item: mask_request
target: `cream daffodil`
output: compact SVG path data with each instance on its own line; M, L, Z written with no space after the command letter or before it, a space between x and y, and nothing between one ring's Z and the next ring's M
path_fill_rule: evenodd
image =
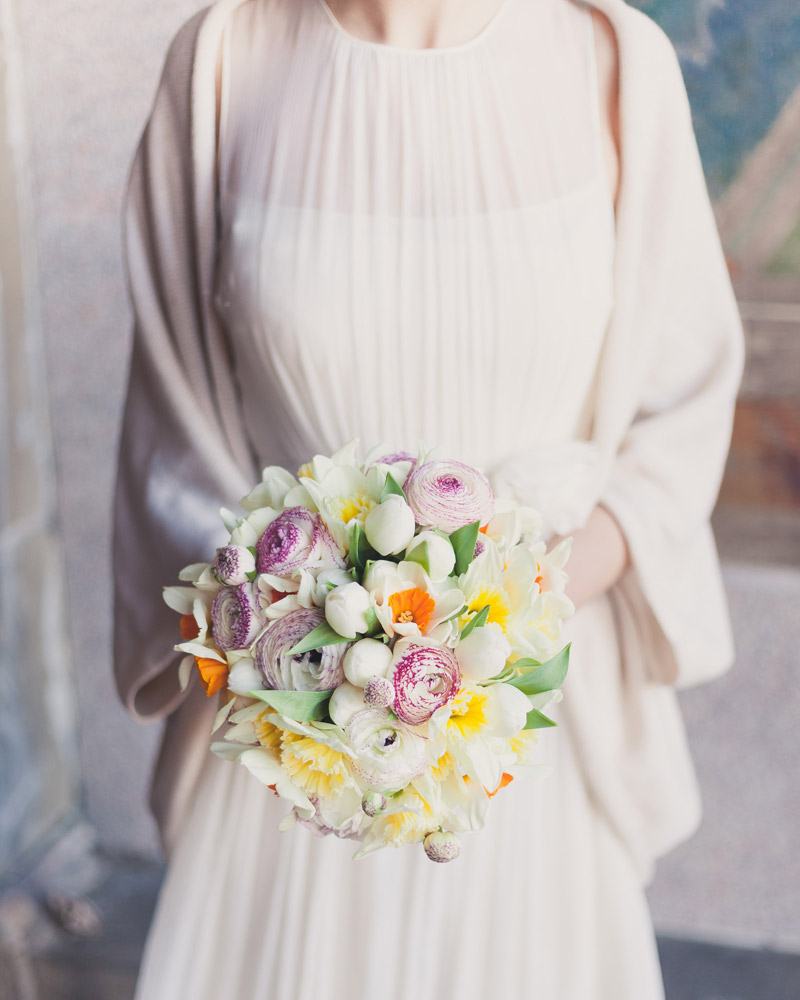
M371 594L379 622L387 635L404 637L423 636L447 643L453 632L453 624L449 621L464 605L464 595L452 577L435 583L418 563L403 561L398 563L383 560L374 562L364 575L363 585Z

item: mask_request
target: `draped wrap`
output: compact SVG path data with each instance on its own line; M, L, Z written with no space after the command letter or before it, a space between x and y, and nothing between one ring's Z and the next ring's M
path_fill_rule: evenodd
M741 327L700 164L685 88L673 47L655 23L620 0L592 0L591 5L608 17L617 38L620 69L621 181L616 220L615 305L599 365L591 438L555 452L514 455L491 472L500 490L541 508L552 531L567 532L581 525L597 503L605 505L622 526L631 552L632 566L610 594L618 630L621 676L593 679L597 685L621 681L610 712L598 720L590 693L563 703L593 795L648 876L653 858L688 834L699 818L699 798L673 688L718 676L734 656L729 621L709 520L724 465L743 356ZM194 683L186 693L177 689L176 618L161 602L161 586L173 581L182 565L208 559L221 538L220 506L234 506L259 474L244 430L226 335L214 310L212 292L217 232L215 161L215 67L225 21L242 0L223 0L186 22L170 48L149 120L135 158L125 200L125 249L134 319L134 345L123 424L114 514L115 670L120 696L138 720L167 718L164 742L154 776L152 802L167 849L174 839L207 748L214 707Z

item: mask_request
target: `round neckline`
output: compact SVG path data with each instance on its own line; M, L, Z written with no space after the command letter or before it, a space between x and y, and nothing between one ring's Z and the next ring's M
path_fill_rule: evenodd
M353 46L393 53L428 57L459 53L472 49L483 42L515 0L501 0L500 6L479 32L467 41L453 45L429 47L425 48L400 46L361 38L348 31L335 16L326 0L315 0L335 31Z

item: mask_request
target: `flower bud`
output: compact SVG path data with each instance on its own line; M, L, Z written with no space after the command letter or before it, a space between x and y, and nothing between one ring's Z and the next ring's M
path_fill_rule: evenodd
M224 585L233 586L241 585L248 581L249 575L256 570L255 556L247 547L236 545L228 545L218 549L212 567L213 571L220 583Z
M373 707L388 707L393 704L395 695L393 682L384 677L372 677L367 682L364 688L364 699L366 703Z
M368 708L364 700L363 690L345 682L336 687L331 696L328 709L329 714L333 722L344 729L356 714Z
M378 816L386 809L387 803L386 797L381 793L374 791L367 791L362 798L362 810L368 817L372 818Z
M438 831L427 834L423 843L424 849L429 859L438 863L444 863L456 859L460 853L460 843L458 838L454 833Z
M428 550L428 571L430 578L434 581L442 581L451 574L455 565L455 553L449 539L434 531L425 530L421 532L413 538L406 552L406 559L419 546L427 542Z
M364 638L353 644L349 649L344 659L344 670L345 676L350 683L363 688L372 677L385 677L392 659L392 652L388 645L376 639Z
M455 653L463 677L473 681L484 681L501 673L511 653L511 648L500 627L492 622L473 630L456 646Z
M325 603L325 615L328 622L337 633L346 638L354 639L356 635L365 633L369 628L366 618L366 613L371 605L371 599L369 594L359 583L352 582L338 587L328 593Z
M416 526L413 512L403 498L396 494L391 494L368 513L364 523L364 528L368 542L381 555L399 554L404 551L413 538Z

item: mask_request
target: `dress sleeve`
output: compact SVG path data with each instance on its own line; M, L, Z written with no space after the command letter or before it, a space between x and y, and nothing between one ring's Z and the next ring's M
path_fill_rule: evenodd
M635 639L652 681L690 685L720 674L731 664L733 648L724 589L710 522L729 446L735 401L743 365L743 339L740 319L701 166L685 87L674 49L661 30L636 12L638 30L646 35L636 54L639 70L625 56L621 60L622 191L618 219L618 319L630 332L627 344L639 344L627 357L612 358L620 398L626 398L620 379L633 378L639 388L619 441L600 503L615 516L628 542L632 566L612 593L624 619L637 633Z
M214 131L207 119L215 114L213 84L199 88L193 82L196 40L203 20L202 12L184 26L169 50L151 114L134 159L124 203L124 247L130 299L134 317L133 346L120 440L113 514L114 645L115 675L120 695L130 712L141 720L168 715L186 695L179 690L174 644L180 640L177 616L161 600L162 587L176 582L179 569L191 562L208 561L224 536L219 507L234 506L253 480L253 465L243 427L228 345L211 303L215 222L213 183Z

